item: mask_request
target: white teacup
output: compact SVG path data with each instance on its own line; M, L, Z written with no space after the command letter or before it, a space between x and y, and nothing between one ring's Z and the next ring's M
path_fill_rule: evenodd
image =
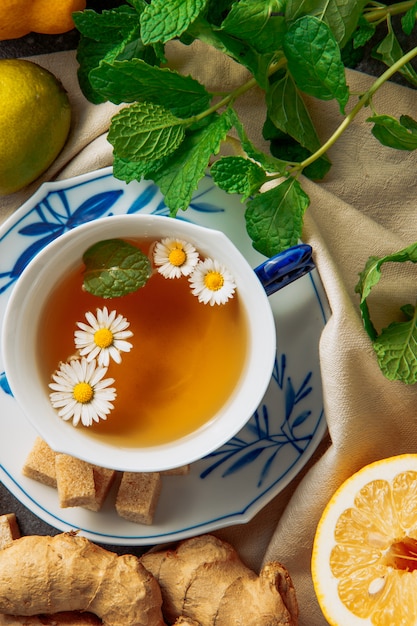
M2 336L3 355L6 374L12 392L27 418L45 441L56 451L63 452L100 466L127 471L159 471L187 464L206 456L229 440L245 425L261 402L271 378L276 351L275 323L264 287L242 254L222 232L167 217L139 214L106 217L80 226L68 232L42 250L25 269L12 292L5 315ZM84 252L95 243L110 239L140 239L144 237L159 241L166 237L184 240L191 243L203 258L208 257L215 259L229 270L234 278L236 289L235 293L243 310L246 321L246 350L239 377L226 400L201 426L181 437L155 445L123 445L90 436L87 427L73 425L71 421L64 421L52 405L50 397L51 390L45 377L42 349L39 340L45 305L54 289L71 270L81 264ZM108 310L118 309L117 298L108 301ZM140 406L140 401L132 390L131 402ZM106 422L112 419L111 411ZM149 334L156 331L149 327ZM117 388L117 379L113 386Z

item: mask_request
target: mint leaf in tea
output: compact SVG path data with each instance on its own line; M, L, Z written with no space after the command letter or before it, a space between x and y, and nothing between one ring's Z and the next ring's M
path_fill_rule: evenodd
M151 274L151 266L149 258L140 249L128 242L120 239L111 239L96 243L84 253L83 260L85 265L84 282L85 289L94 295L106 298L120 297L137 290L145 285Z

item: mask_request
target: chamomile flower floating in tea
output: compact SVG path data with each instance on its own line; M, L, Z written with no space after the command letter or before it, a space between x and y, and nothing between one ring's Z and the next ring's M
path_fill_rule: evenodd
M95 358L90 361L83 357L79 359L76 358L68 362L62 362L59 368L52 376L54 382L50 383L49 387L53 390L50 394L50 400L53 407L58 410L58 415L65 421L72 420L73 425L77 426L80 421L85 426L90 426L101 419L106 420L107 416L114 407L112 403L116 396L116 388L110 387L114 382L113 378L104 378L108 368L97 365Z
M132 349L132 344L126 340L134 334L129 330L127 330L130 325L126 318L119 314L114 310L109 313L107 307L103 307L103 309L97 309L96 316L90 311L85 314L86 319L89 325L82 322L76 322L80 330L75 331L75 347L80 350L80 356L86 356L88 361L97 358L100 366L108 367L111 358L117 363L121 362L121 352L128 352Z
M217 261L207 257L204 261L200 261L191 275L189 280L193 295L197 296L199 301L205 304L209 303L212 307L215 304L223 304L233 297L236 287L233 277L228 269Z
M169 238L165 238L155 244L153 255L154 264L158 267L158 272L162 274L165 278L179 278L182 276L189 276L193 271L199 260L199 254L191 243L182 240Z

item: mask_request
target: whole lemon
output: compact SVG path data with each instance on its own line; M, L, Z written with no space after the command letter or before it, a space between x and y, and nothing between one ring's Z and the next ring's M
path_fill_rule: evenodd
M0 59L0 195L7 195L22 188L40 176L53 162L66 142L71 125L71 108L67 94L62 85L52 73L30 61L19 59Z

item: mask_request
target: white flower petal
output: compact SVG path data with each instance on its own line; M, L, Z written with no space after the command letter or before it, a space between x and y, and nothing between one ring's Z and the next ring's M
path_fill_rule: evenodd
M50 400L53 407L58 410L58 415L65 421L72 420L73 425L77 426L81 421L84 426L89 426L95 421L107 418L107 414L115 407L112 403L116 396L116 388L110 387L114 382L113 378L104 378L108 368L98 365L94 359L90 361L84 357L60 364L60 369L53 374L53 380L62 382L49 383L49 387L54 390L50 393ZM78 383L86 383L91 386L93 393L91 400L85 402L79 402L74 394L74 390Z
M129 352L132 345L124 340L133 336L132 330L127 330L130 325L126 318L122 315L113 310L109 313L106 306L101 309L97 309L96 316L89 310L85 316L90 325L81 322L77 322L77 327L82 330L76 330L74 334L75 347L80 351L80 356L87 356L87 360L90 361L97 359L100 366L108 367L111 357L118 363L121 363L120 351ZM96 343L96 331L106 329L111 333L112 338L112 342L108 347L103 347ZM121 348L117 348L117 341L124 341Z

